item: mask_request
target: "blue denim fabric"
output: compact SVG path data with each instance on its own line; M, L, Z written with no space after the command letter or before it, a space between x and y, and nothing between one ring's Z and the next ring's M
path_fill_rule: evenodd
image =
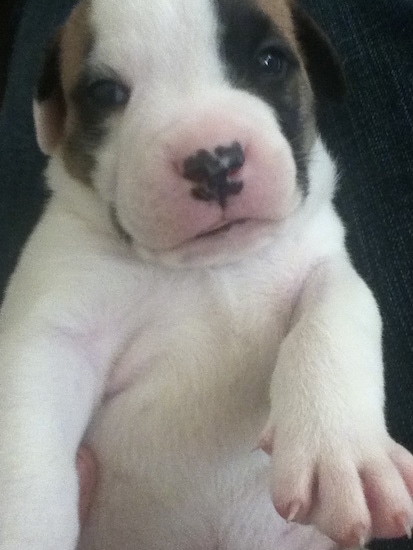
M413 452L413 0L301 0L331 37L343 61L348 83L348 96L343 104L323 103L319 105L320 127L329 147L339 161L341 179L336 202L348 228L348 244L357 268L373 290L380 303L384 321L384 347L386 366L388 425L393 436ZM26 0L15 46L5 104L0 119L0 288L3 288L24 240L42 208L44 194L41 190L40 173L44 160L35 145L31 111L32 93L43 45L57 23L63 20L74 0ZM405 550L413 548L413 543L405 541L373 543L372 548L379 550Z

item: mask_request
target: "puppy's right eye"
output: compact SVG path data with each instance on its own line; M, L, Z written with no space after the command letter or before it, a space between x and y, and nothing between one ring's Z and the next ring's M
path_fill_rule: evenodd
M127 87L114 80L106 79L102 79L90 84L87 89L87 94L90 101L103 108L114 108L122 106L128 102L130 93Z
M286 56L279 50L273 46L267 46L260 51L257 56L257 61L260 72L263 74L281 79L285 76L288 68L288 62Z

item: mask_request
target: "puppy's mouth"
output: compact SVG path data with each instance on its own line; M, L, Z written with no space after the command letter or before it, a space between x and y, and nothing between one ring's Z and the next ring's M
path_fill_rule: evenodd
M222 223L216 227L200 233L195 236L193 240L199 240L205 238L209 238L224 234L230 231L234 226L238 226L243 225L250 220L247 218L243 218L236 220Z

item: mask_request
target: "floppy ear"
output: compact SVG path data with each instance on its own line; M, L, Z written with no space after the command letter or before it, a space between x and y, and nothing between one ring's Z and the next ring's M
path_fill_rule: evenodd
M329 39L326 35L310 16L299 6L294 2L292 7L297 39L302 49L305 60L305 63L312 87L317 97L321 95L335 100L340 101L344 98L346 91L346 83L344 73L337 52Z
M58 35L46 49L34 100L34 117L37 141L40 148L46 155L50 155L59 143L62 138L66 113L65 102L60 76L60 38Z

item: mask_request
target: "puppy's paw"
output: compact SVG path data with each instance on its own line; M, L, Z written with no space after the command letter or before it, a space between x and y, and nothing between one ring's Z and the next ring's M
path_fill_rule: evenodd
M344 548L362 546L372 538L393 538L411 536L413 525L413 456L388 437L382 444L357 445L344 435L340 444L325 439L322 445L303 437L301 441L295 437L285 441L277 440L274 429L270 428L263 432L260 442L262 449L272 453L272 496L275 507L279 514L288 521L294 521L305 524L311 523Z

